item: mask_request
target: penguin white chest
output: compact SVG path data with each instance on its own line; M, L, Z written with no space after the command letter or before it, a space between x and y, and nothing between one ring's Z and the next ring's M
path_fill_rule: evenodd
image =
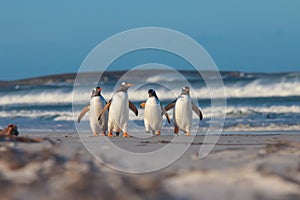
M90 99L90 103L89 116L90 126L93 132L98 132L101 130L106 130L107 128L107 124L106 126L107 120L107 111L104 115L104 116L99 123L98 118L102 110L106 104L105 105L105 100L99 96L95 96L97 97L93 97Z
M145 106L144 115L144 122L146 130L146 131L157 130L161 130L162 124L162 120L161 111L162 113L161 106L159 100L154 97L149 97L146 102Z
M175 123L178 125L179 129L188 132L190 132L192 123L192 110L191 97L188 95L180 95L175 103L174 114Z
M109 115L108 119L109 123L108 125L110 130L117 131L121 131L121 130L126 132L127 130L127 125L129 118L129 107L128 94L125 92L119 92L115 93L112 99L111 105L109 111Z

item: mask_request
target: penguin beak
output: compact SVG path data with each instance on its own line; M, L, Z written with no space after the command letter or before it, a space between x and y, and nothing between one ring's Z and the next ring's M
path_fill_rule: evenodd
M125 85L128 87L134 86L134 84L128 83Z
M102 91L102 88L100 87L99 86L98 91Z

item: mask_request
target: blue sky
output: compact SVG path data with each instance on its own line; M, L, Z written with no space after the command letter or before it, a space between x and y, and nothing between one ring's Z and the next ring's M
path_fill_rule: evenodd
M2 0L0 4L0 63L1 69L0 80L9 80L51 74L71 72L76 72L87 55L97 44L114 34L133 28L149 26L156 26L174 29L188 35L200 43L208 52L214 60L220 70L235 70L253 72L266 72L299 71L300 61L299 57L300 47L300 0L258 0L196 1L102 1L77 1L55 0L51 1L29 0L24 1ZM128 62L118 68L132 64Z

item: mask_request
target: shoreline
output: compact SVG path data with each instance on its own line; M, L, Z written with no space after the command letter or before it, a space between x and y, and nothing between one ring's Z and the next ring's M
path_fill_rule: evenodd
M201 134L197 134L196 136L215 135L226 136L230 136L249 135L257 136L272 135L300 135L300 130L268 130L264 131L222 131L221 134L204 134L206 133ZM39 130L33 131L35 130L28 130L30 131L19 129L22 135L29 135L27 136L34 135L38 135L36 136L43 135L54 135L58 134L59 135L68 134L75 135L79 135L77 131L75 130L71 130L61 131L51 130L50 134L49 131L45 130ZM167 133L162 132L161 136L174 136L175 134L171 132L167 132ZM92 135L91 131L86 131L82 133L84 134L89 135L93 136ZM144 132L140 134L137 134L141 136L146 135L151 135L148 133ZM183 135L184 135L181 131L178 136Z

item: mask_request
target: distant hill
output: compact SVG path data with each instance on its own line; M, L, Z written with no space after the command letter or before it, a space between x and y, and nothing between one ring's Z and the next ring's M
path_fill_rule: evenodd
M73 84L78 73L69 73L67 74L61 74L44 76L12 81L0 81L0 88L5 88L14 87L18 85L29 85L27 86L38 85L53 84L66 83ZM124 76L129 80L136 80L146 78L151 75L152 76L158 76L164 73L179 73L187 77L194 77L198 79L202 79L200 75L194 71L180 70L181 71L163 70L156 69L152 70L137 70L130 73L128 77ZM115 81L124 75L128 71L109 71L103 73L101 77L101 81ZM252 77L256 77L264 74L262 73L252 73L234 72L228 71L226 72L221 72L222 78L230 77L231 78L248 77L246 76ZM81 77L86 77L87 82L91 78L94 80L99 77L99 72L86 72L84 73L80 73ZM211 71L204 71L200 73L208 75L213 74Z

